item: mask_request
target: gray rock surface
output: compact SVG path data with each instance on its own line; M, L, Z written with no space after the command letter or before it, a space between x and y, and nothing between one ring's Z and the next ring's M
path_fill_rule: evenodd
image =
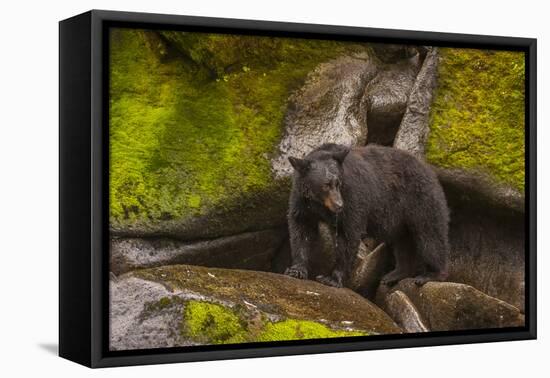
M197 344L182 337L179 332L179 326L183 304L179 302L165 308L159 308L155 311L147 311L163 299L173 295L162 284L133 277L126 277L119 280L110 280L110 314L109 318L110 336L110 350L123 350L153 348L165 348L177 346L188 346ZM200 299L200 297L181 293L182 297L189 299Z
M362 102L363 106L367 113L368 137L368 143L373 143L391 146L393 142L399 126L407 108L408 99L416 80L417 75L421 65L420 56L417 54L406 59L399 60L394 63L388 64L380 64L379 69L375 77L367 84Z
M286 228L279 228L234 235L215 239L192 242L165 238L115 238L111 239L110 270L117 275L136 269L175 264L187 264L217 267L248 269L267 271L271 270L274 256L285 240L287 233Z
M309 75L304 86L291 95L285 119L285 131L283 137L278 146L278 154L272 161L272 168L276 177L284 177L291 174L292 169L288 161L288 156L302 157L321 144L331 142L350 146L365 143L367 135L366 113L360 106L365 86L375 75L377 67L372 58L367 55L360 55L352 57L347 56L322 64Z
M436 86L437 80L438 54L437 48L433 48L428 51L408 99L407 108L400 125L394 143L394 147L400 149L405 150L422 159L424 158L425 146L429 131L429 120L430 108L433 96L433 92Z

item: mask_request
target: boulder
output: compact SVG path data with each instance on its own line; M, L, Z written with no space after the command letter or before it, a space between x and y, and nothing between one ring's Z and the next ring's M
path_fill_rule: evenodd
M310 339L400 333L400 329L384 312L367 300L348 289L336 289L312 281L300 280L273 273L212 268L184 265L173 265L130 272L110 280L110 350L123 350L196 345Z
M420 287L415 284L413 279L406 279L399 282L396 286L389 288L384 285L380 285L375 302L382 306L393 300L388 296L399 290L407 296L425 321L428 328L432 331L442 331L497 328L510 327L523 327L525 320L518 308L496 298L490 296L468 285L451 282L429 282Z
M378 286L383 275L390 270L393 259L389 250L384 243L379 244L371 251L362 241L357 256L355 266L353 269L348 287L359 293L365 297L373 300L375 296Z
M117 275L136 269L175 264L186 264L268 271L272 269L272 260L288 236L285 228L244 233L220 238L193 242L167 238L112 238L110 246L110 270Z

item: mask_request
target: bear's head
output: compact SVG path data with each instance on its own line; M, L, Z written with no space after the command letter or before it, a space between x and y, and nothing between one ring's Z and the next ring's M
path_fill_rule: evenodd
M317 202L333 213L338 214L344 209L344 203L341 192L342 179L341 181L342 164L349 150L347 149L341 149L335 151L317 150L311 153L303 159L293 157L289 157L289 161L295 170L295 179L294 183L299 189L304 198Z

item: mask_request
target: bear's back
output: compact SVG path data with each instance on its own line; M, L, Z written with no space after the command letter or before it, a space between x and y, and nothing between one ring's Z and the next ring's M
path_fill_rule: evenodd
M353 147L344 162L346 181L353 182L354 191L359 191L361 196L365 196L368 205L378 213L398 212L411 213L420 211L419 207L436 207L442 209L447 207L445 197L437 176L431 167L408 152L389 147L374 145L368 145L364 147Z
M435 173L431 167L408 152L390 147L375 145L369 145L362 147L356 147L350 150L350 159L355 159L369 167L375 175L389 176L388 179L395 180L406 181L409 185L437 183L439 186L439 182Z

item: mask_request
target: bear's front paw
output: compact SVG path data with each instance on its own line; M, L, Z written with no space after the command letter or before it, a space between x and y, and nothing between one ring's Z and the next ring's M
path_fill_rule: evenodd
M307 279L308 275L307 271L305 268L301 267L290 267L285 270L284 274L298 279Z
M342 288L343 286L341 280L336 280L332 277L328 276L320 275L316 277L316 281L317 281L325 285L334 287L338 288Z

